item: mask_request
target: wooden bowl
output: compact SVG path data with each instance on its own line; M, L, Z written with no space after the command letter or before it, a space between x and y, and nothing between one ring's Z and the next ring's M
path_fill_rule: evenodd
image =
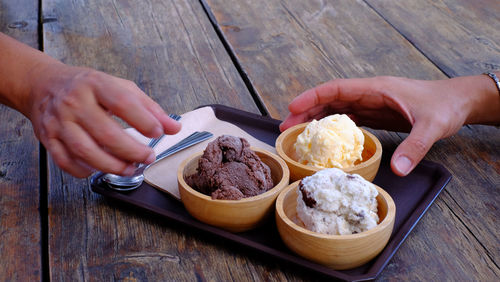
M379 224L375 227L369 230L357 234L343 235L329 235L317 233L306 229L303 224L297 216L296 208L297 204L297 188L300 181L296 181L283 190L276 202L276 220L277 228L283 241L292 251L305 258L332 268L338 270L350 269L365 264L379 254L386 245L391 235L394 225L396 210L395 204L389 194L379 187L375 185L379 193L377 197L378 207Z
M295 181L311 175L322 169L311 165L299 164L294 145L297 139L297 136L303 132L308 123L302 123L289 128L280 134L276 141L275 145L278 155L284 159L290 170L290 180ZM365 138L362 156L363 161L356 163L353 167L341 168L344 172L352 174L357 173L367 180L371 182L375 177L379 168L382 154L382 147L380 142L373 134L362 128L360 128L363 133Z
M181 163L179 167L177 176L178 180L178 186L182 202L189 213L195 218L205 223L233 232L242 232L254 228L260 223L269 215L273 213L275 201L278 195L289 183L289 170L286 164L281 158L274 154L267 151L256 148L251 148L271 170L271 176L275 185L271 190L259 195L238 200L214 200L209 196L195 190L185 182L185 177L194 174L198 165L198 161L202 154L202 152L193 155Z

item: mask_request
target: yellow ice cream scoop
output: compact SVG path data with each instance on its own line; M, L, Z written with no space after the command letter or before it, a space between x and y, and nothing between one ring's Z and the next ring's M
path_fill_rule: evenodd
M356 161L361 161L364 141L364 136L362 132L350 118L344 114L334 114L318 120L314 120L308 124L304 131L297 137L297 141L294 145L299 162L303 164L310 165L320 168L330 168L334 167L343 168L353 166Z

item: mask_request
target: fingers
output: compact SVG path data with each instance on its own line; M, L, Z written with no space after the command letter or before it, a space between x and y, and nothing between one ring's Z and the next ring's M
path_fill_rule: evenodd
M288 115L285 119L279 126L280 131L282 132L291 127L294 125L302 123L306 121L305 116L306 115L296 115L288 114Z
M35 132L52 156L55 162L64 170L77 177L86 177L95 169L116 174L128 174L133 171L132 162L151 163L155 158L152 149L137 141L124 131L120 124L111 117L110 113L116 115L143 134L149 137L159 137L162 133L173 134L180 130L180 124L167 116L160 106L151 99L132 82L90 69L84 68L70 67L62 65L57 68L48 68L37 81L33 96L34 101L30 117L34 126Z
M113 84L109 83L104 85L98 85L97 93L98 101L115 115L121 118L144 135L150 137L159 137L162 133L171 134L177 133L180 129L180 123L168 117L158 104L156 103L143 92L132 82L112 77L118 82Z
M134 169L132 163L124 161L125 160L111 154L102 148L90 137L86 131L81 128L78 124L71 122L64 122L60 131L60 140L64 145L70 156L81 161L97 170L109 172L117 174L130 174ZM149 154L153 161L155 157L151 149L147 148L146 151L151 151Z
M151 137L157 137L161 135L163 131L162 125L158 120L145 106L142 100L137 96L142 95L146 95L135 89L126 88L121 85L112 84L108 84L103 87L101 87L96 91L97 101L113 114L121 118L130 125L135 128L146 136Z
M79 178L83 178L89 176L93 171L92 169L85 165L72 159L62 143L58 139L52 138L46 141L44 145L54 161L60 168L74 176Z
M440 135L439 129L433 127L426 123L416 123L408 136L397 148L393 154L391 160L391 167L394 173L400 176L404 176L408 175L423 158L430 149L434 142L438 140Z
M78 116L77 122L86 132L81 132L74 129L70 131L66 129L68 126L64 127L60 132L65 136L64 141L69 142L73 142L77 135L81 138L93 143L97 143L101 147L94 146L87 148L102 151L100 147L105 148L107 152L111 153L115 157L123 161L130 162L149 163L153 161L155 157L153 151L145 145L138 142L123 130L121 126L106 113L95 105L90 104L85 109L96 109L90 112L83 110L78 113L74 113ZM83 133L87 133L83 137ZM99 154L102 152L94 152ZM76 135L71 136L70 134Z
M282 131L298 123L304 122L316 117L323 117L329 114L338 113L344 113L352 116L360 111L368 109L377 109L385 107L390 103L384 95L380 95L380 91L383 87L384 79L366 78L362 79L336 79L308 90L296 97L289 105L290 114L279 127Z
M138 142L123 130L119 124L111 118L105 109L121 118L144 135L151 137L159 137L162 133L175 134L180 130L180 123L168 117L161 107L144 93L132 82L103 74L112 82L105 83L95 83L93 95L86 94L78 100L85 104L78 111L74 111L78 122L98 145L108 152L107 160L110 167L106 170L118 170L116 160L112 163L108 156L114 157L122 162L122 167L124 162L152 163L155 158L153 151L145 145ZM101 164L94 163L91 158L83 158L90 164L101 170ZM92 147L97 150L100 147Z
M76 155L81 159L96 168L102 168L97 166L95 158L98 156L102 158L101 163L112 165L110 169L117 170L118 162L123 166L125 162L152 162L155 157L153 151L145 145L138 142L124 131L120 125L108 115L98 102L96 96L103 95L92 92L92 88L84 84L59 98L60 103L52 105L51 109L55 115L46 115L46 117L52 117L59 125L60 129L54 129L53 126L51 131L56 133L70 152ZM117 100L122 101L135 100L125 97ZM85 151L81 150L80 146L85 146ZM110 158L111 154L115 158L113 162ZM160 125L159 132L161 135L162 130ZM133 109L133 112L140 111ZM109 153L102 154L105 151Z
M326 112L325 110L325 106L318 106L316 107L311 109L307 112L305 112L297 114L290 113L287 117L280 125L280 130L283 131L294 125L309 121L310 120L315 119L319 119L325 116Z
M169 117L158 104L148 97L149 96L144 95L145 103L148 109L150 109L151 113L159 120L163 128L164 133L167 134L175 134L180 131L181 127L181 123Z
M46 127L45 134L40 139L44 144L57 165L64 170L76 177L86 177L96 170L123 175L128 175L134 172L135 168L132 161L127 161L128 158L120 158L110 152L112 150L106 150L99 144L78 124L73 122L66 121L61 123L56 132L52 129ZM153 151L146 146L140 144L148 157L145 163L151 163L155 158ZM126 148L121 150L127 152Z
M373 94L378 88L375 84L379 81L372 78L365 78L363 79L336 79L308 90L296 97L289 105L289 111L292 113L297 114L305 112L319 105L325 105L333 102L354 103L363 98L364 96Z

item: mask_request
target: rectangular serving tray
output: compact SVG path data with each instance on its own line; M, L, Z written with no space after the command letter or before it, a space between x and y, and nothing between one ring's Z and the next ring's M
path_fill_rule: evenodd
M119 192L108 188L101 179L102 174L95 174L91 180L91 189L95 192L116 199L176 221L266 253L280 259L335 278L349 281L374 280L381 272L423 215L451 179L451 174L442 166L434 162L422 161L408 177L398 177L391 172L389 161L391 156L388 152L384 152L380 168L373 182L386 190L391 196L395 202L397 211L393 233L387 245L381 253L371 261L357 268L343 271L338 271L302 258L288 249L281 240L275 224L274 217L256 229L241 233L234 234L198 221L189 215L180 201L144 183L138 189L128 192ZM213 108L217 118L235 124L256 138L273 146L280 132L278 128L280 121L221 105L208 105Z

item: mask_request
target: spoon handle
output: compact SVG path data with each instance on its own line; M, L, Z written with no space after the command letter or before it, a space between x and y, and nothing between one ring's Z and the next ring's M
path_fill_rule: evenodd
M205 131L199 132L197 131L173 145L156 156L156 160L152 163L148 165L141 164L133 175L139 175L143 173L145 169L157 162L165 158L182 150L192 146L208 139L214 135L212 133Z
M180 141L163 152L159 154L156 158L155 162L156 162L184 149L199 143L212 137L213 135L212 133L205 131L201 132L195 132L189 136Z
M148 144L148 147L153 148L156 146L165 135L166 134L162 134L160 137L156 138L151 138L151 139Z

